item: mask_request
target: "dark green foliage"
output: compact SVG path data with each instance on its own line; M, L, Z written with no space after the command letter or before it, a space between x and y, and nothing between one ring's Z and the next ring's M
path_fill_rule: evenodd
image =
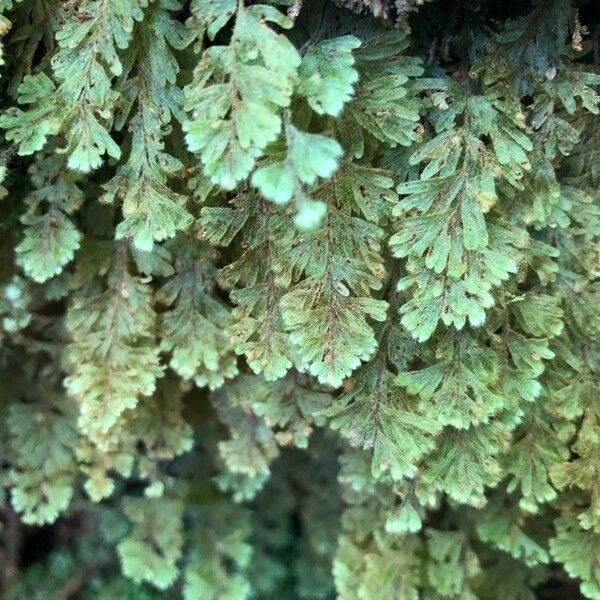
M264 0L83 0L0 0L0 35L3 41L0 173L0 416L1 479L0 596L9 600L42 598L390 600L600 598L600 8L591 0L429 0Z

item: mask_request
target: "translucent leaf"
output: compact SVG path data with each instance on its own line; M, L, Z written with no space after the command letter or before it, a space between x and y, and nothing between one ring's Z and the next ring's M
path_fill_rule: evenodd
M178 500L167 498L129 498L124 499L123 510L132 524L132 528L128 535L118 544L117 549L124 574L138 583L148 581L161 590L168 588L178 575L177 560L181 557L183 547L182 524L183 504Z
M354 58L351 51L360 46L360 41L352 35L320 42L310 47L307 53L303 56L299 71L299 87L302 94L307 97L308 102L312 109L319 114L327 114L333 116L339 116L344 106L352 97L354 86L358 79L358 74L354 67Z
M41 397L32 405L21 403L12 404L8 417L8 427L11 437L10 441L15 457L11 474L12 485L11 500L13 507L19 512L24 523L40 525L54 522L60 514L66 510L73 496L77 467L75 451L78 441L76 425L77 407L71 400L50 391L40 390Z

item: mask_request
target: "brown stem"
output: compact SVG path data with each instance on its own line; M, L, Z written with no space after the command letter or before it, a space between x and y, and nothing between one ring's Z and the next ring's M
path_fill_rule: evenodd
M56 593L53 600L68 600L74 597L85 585L94 569L89 567L86 567L75 573Z
M19 557L22 540L22 526L17 513L13 509L8 503L3 510L4 524L2 532L2 546L0 552L0 588L2 597L7 597L12 586L19 574Z

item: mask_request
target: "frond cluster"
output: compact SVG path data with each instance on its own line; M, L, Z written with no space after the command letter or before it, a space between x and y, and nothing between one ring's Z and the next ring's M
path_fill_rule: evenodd
M48 0L0 1L2 86L0 187L0 364L3 527L0 531L0 596L7 598L118 598L379 600L535 598L547 586L565 599L575 585L586 598L600 600L600 55L600 9L586 0L470 1L397 1L85 0L77 3ZM54 531L48 552L20 558L26 525Z

